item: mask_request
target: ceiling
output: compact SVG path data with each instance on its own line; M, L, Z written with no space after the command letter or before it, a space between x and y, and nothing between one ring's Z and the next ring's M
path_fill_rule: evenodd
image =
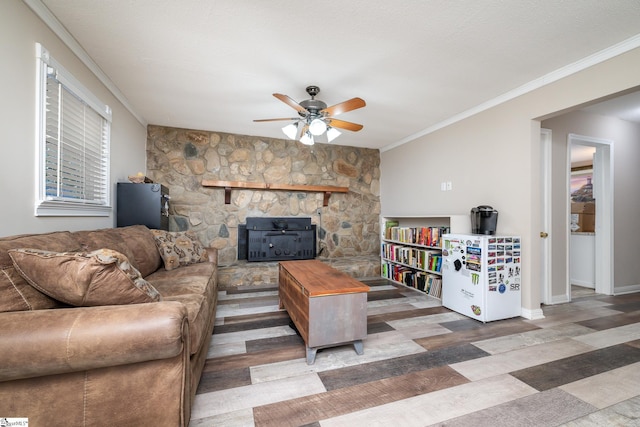
M253 119L295 117L297 112L271 95L275 92L285 94L299 102L308 98L304 87L315 84L322 89L317 98L332 105L357 96L365 100L368 106L343 114L338 118L365 125L361 132L344 132L335 142L341 145L385 149L407 141L517 91L529 84L619 43L633 39L636 47L640 28L640 3L636 0L457 0L407 0L394 2L386 0L267 0L41 0L126 98L133 111L144 123L279 138L285 138L280 129L286 122L253 123Z

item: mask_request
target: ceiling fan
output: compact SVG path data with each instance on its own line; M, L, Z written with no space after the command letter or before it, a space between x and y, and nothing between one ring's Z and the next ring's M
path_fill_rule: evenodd
M272 95L298 112L299 117L289 118L258 119L253 122L285 121L295 121L281 129L291 139L297 139L304 144L312 145L316 142L330 142L342 133L337 128L356 132L362 129L362 125L333 118L334 116L366 106L364 99L356 97L329 107L325 102L315 99L321 89L317 86L308 86L305 91L312 97L299 103L286 95L276 93Z

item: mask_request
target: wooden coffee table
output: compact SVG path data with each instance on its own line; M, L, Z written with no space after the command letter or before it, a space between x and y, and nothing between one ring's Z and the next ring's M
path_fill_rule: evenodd
M369 287L348 275L316 260L301 260L299 261L284 261L279 263L279 288L280 308L286 309L306 345L306 354L307 364L314 364L317 349L353 343L356 353L360 355L364 352L362 340L367 334L367 294Z

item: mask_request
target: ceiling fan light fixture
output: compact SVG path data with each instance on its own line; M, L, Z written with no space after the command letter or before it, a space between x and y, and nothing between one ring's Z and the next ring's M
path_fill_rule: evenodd
M341 132L336 129L332 127L328 127L327 132L327 138L328 142L330 142L334 140L336 138L341 135Z
M295 140L296 138L298 129L297 128L297 123L292 123L282 128L283 133L290 139Z
M307 131L301 136L300 141L302 144L309 145L314 145L314 141L313 137L309 131Z
M321 118L316 118L311 121L309 125L309 130L312 135L318 136L323 134L327 129L327 125L324 120L320 119Z

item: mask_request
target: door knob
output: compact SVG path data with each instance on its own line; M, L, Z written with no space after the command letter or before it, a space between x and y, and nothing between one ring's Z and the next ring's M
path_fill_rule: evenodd
M541 238L545 238L548 237L548 233L544 232L540 232L540 236Z

